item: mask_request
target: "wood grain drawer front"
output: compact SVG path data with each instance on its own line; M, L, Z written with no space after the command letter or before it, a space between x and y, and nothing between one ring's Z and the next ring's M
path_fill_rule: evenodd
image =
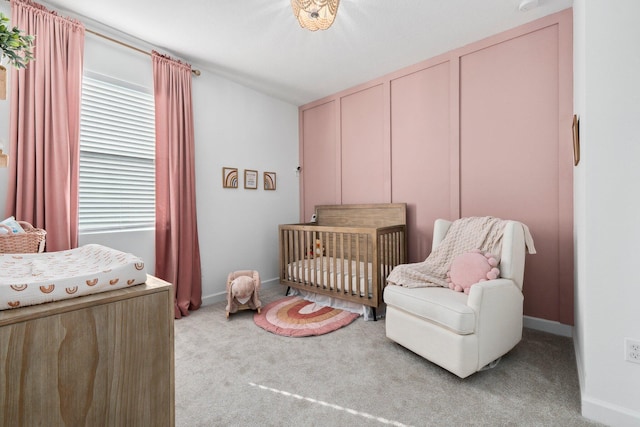
M173 321L167 322L167 309L171 296L169 292L153 293L0 327L0 397L1 401L0 426L29 426L36 425L59 426L136 425L160 426L173 424Z

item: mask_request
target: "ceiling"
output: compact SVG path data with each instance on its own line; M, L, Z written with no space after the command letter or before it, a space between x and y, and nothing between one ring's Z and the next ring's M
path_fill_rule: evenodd
M98 22L156 47L161 51L191 63L196 68L209 71L296 105L301 105L486 37L572 6L572 0L539 0L537 7L525 12L519 10L520 0L342 0L333 26L325 31L311 32L301 28L293 15L289 0L96 0L90 1L68 0L53 0L42 3L62 14L80 19L91 29L91 21Z

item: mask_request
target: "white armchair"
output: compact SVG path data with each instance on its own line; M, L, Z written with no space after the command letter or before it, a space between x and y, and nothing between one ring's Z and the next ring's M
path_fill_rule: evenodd
M472 286L468 295L441 287L429 287L411 288L393 285L385 286L384 301L387 305L385 325L387 337L401 345L462 378L466 377L488 366L492 366L521 340L523 324L523 296L522 292L525 258L525 235L522 223L508 220L504 230L500 263L500 278L477 283ZM452 222L439 219L434 224L433 248L440 244Z

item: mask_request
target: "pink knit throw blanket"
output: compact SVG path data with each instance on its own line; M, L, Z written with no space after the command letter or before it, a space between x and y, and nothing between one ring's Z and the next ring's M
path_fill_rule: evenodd
M503 231L507 221L492 217L468 217L454 221L441 242L423 262L396 266L388 276L387 283L408 287L421 287L438 286L447 287L446 274L453 260L459 255L477 249L499 256L501 251ZM535 253L532 240L527 227L523 225L528 248L530 253Z

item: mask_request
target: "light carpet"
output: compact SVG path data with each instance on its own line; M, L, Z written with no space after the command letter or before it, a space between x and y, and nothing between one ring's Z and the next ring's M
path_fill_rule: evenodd
M225 301L204 307L175 322L175 394L177 426L373 426L598 426L580 415L580 395L572 339L528 329L524 330L523 340L493 369L477 373L463 380L387 339L384 320L366 322L360 317L348 326L331 333L306 339L294 339L264 332L253 323L254 311L246 310L233 314L230 320L226 320ZM276 285L262 288L261 299L264 305L283 297L286 288Z

